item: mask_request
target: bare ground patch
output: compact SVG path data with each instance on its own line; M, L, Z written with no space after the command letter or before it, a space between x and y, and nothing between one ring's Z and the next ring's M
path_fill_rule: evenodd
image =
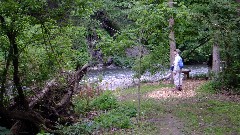
M184 125L178 118L171 114L168 114L158 119L150 119L147 121L155 123L157 126L158 124L159 129L158 129L161 135L183 135L184 133Z
M163 99L172 98L185 98L194 97L196 94L196 88L197 88L201 85L207 81L203 80L185 80L183 83L183 90L181 91L173 91L174 88L166 87L162 88L158 90L156 90L152 92L147 93L145 96L145 98ZM167 81L166 83L168 83Z
M167 102L166 106L163 108L167 109L165 111L166 113L159 117L154 119L147 120L156 124L158 128L159 134L164 135L184 135L185 129L185 123L182 121L172 113L173 106L175 106L175 103L169 102ZM196 90L198 87L206 82L206 80L186 80L184 81L183 90L181 91L173 91L173 88L169 87L164 87L154 91L148 93L143 96L147 99L158 99L156 100L172 98L183 99L194 97L196 94ZM163 83L167 83L169 82L165 82Z

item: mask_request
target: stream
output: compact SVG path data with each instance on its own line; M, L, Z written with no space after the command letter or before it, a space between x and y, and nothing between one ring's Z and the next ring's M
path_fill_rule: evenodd
M134 78L134 71L130 70L132 69L124 68L103 68L99 69L93 69L89 70L80 83L81 84L88 83L92 84L96 84L101 88L99 89L110 90L123 89L128 88L137 84L138 83L138 79L136 78ZM191 69L190 76L191 77L199 75L203 75L207 73L208 72L208 68L207 65L185 65L184 69ZM168 74L169 74L169 71L165 71L167 72L160 72L153 75L151 75L150 73L146 73L140 77L141 81L152 82L158 81L160 80Z

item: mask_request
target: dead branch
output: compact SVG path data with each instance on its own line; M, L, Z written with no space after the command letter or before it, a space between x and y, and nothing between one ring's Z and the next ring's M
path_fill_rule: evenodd
M40 100L49 92L52 87L56 87L57 86L57 82L56 84L55 79L54 79L49 82L47 84L43 90L38 94L31 98L30 97L31 101L29 104L30 109L31 108L35 106L34 105L38 102L40 101L38 100Z

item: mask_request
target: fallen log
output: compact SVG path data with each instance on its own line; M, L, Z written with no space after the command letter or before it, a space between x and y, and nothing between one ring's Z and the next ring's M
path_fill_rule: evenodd
M43 97L50 91L52 87L57 87L57 84L54 78L53 80L52 80L46 84L45 88L38 94L33 96L33 97L30 98L31 103L30 101L29 106L29 108L35 107L33 106L40 101L38 100L42 100Z
M11 129L14 134L19 134L20 131L32 132L36 133L43 129L51 133L57 133L55 126L56 123L63 123L60 119L65 119L72 118L73 114L69 113L69 109L73 106L71 100L74 92L79 90L79 83L83 77L86 73L91 64L85 64L82 68L75 72L61 72L58 77L55 78L46 84L41 91L34 92L36 93L28 99L29 105L29 110L19 110L12 108L9 110L0 109L0 117L3 116L7 118L5 119L11 120L15 120ZM30 123L32 129L25 130L20 128L27 127ZM65 78L63 83L61 78Z

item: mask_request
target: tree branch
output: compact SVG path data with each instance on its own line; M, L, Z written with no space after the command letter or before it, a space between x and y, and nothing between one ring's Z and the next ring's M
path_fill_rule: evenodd
M197 46L196 46L189 51L188 52L185 56L185 57L189 57L190 54L198 48L202 46L208 42L211 38L208 36L205 37L200 40L200 44Z

